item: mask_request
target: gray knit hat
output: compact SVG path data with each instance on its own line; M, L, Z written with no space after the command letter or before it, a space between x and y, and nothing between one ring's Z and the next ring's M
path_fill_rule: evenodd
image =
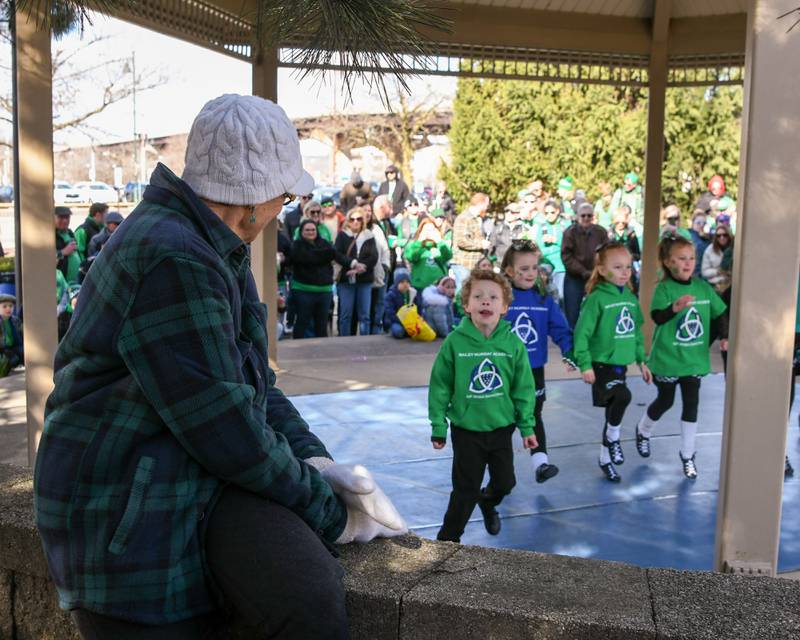
M297 131L281 107L260 97L226 94L206 103L194 121L188 138L183 179L199 196L215 202L232 205L258 205L286 193L295 194L311 193L315 180L303 169Z

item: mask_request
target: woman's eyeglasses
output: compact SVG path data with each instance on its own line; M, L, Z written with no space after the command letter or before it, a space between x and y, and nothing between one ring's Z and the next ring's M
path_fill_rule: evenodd
M363 222L364 218L362 217L353 217L349 219L352 222Z
M728 238L730 237L729 234L725 233L718 233L714 235L719 238Z

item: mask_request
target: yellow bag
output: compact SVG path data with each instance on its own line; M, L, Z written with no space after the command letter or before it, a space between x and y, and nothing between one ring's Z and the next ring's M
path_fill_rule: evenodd
M426 342L433 341L436 337L436 333L425 320L421 317L415 304L408 304L402 306L397 312L398 318L409 336L414 340Z

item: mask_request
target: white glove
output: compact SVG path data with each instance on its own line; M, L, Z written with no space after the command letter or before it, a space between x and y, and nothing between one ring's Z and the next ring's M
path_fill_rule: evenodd
M355 508L347 506L347 523L345 528L340 536L335 542L337 544L347 544L353 542L364 543L368 542L377 537L383 537L387 538L402 535L408 532L404 522L401 529L394 529L383 526L367 514Z
M348 511L348 523L345 533L352 523L362 525L360 514L364 514L378 526L394 535L400 535L407 532L407 525L390 500L378 486L371 474L363 465L352 465L336 464L331 459L315 457L304 461L317 468L336 494L344 501ZM378 535L388 537L384 532L372 534L369 539ZM351 515L353 511L361 512L355 517Z

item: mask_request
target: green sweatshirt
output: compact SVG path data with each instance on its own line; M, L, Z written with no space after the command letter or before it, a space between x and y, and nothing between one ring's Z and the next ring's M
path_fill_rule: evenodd
M680 297L687 294L694 297L694 303L667 322L656 326L648 365L654 375L675 377L707 375L711 371L709 353L709 333L711 321L724 313L726 309L725 304L709 283L697 278L692 278L689 285L678 283L671 279L661 280L654 291L650 311L667 309Z
M623 366L634 362L641 363L645 360L643 335L641 329L643 322L643 316L637 299L627 286L621 291L616 285L604 280L584 299L574 333L574 354L581 373L590 370L593 362Z
M432 427L432 437L447 438L447 418L457 427L486 433L515 423L524 438L533 434L535 397L535 388L525 346L511 330L510 324L502 319L489 338L484 337L473 324L469 317L465 317L452 333L443 342L432 369L429 386L428 411Z
M563 240L563 234L566 226L564 220L560 218L552 225L546 221L537 226L536 241L542 252L543 258L553 265L554 273L560 273L565 272L565 267L561 255L561 248ZM556 242L548 244L544 242L543 237L553 235Z
M404 259L408 261L411 267L411 285L420 292L426 287L436 282L442 277L448 273L448 264L452 256L452 249L444 242L433 245L426 245L418 239L409 243L403 253Z

